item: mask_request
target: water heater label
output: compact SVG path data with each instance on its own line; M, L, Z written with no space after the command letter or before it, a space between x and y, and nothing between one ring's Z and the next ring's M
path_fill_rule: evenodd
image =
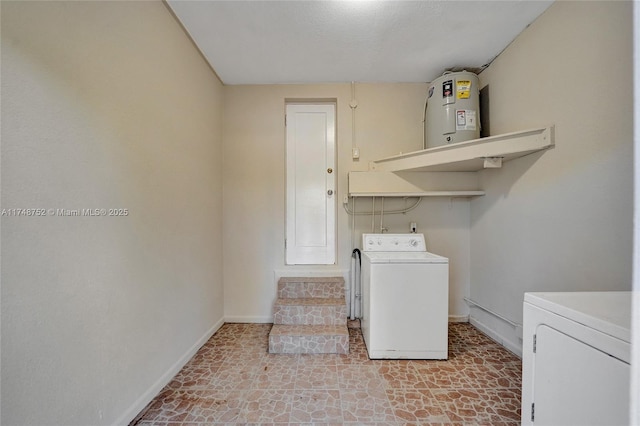
M442 97L445 98L452 97L453 95L453 80L447 80L442 83Z
M475 131L477 127L476 120L476 110L456 110L456 131L464 130L468 130Z
M457 98L460 99L469 99L470 95L471 85L471 81L469 80L460 80L456 81L456 86Z

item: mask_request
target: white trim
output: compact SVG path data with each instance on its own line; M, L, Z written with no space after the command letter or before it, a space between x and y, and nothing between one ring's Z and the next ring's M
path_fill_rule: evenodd
M451 323L465 323L469 322L469 315L449 315L448 318L448 322Z
M273 316L225 316L225 323L273 323Z
M510 341L506 338L493 330L473 317L470 317L469 320L470 324L471 324L497 343L504 347L508 350L516 355L522 359L522 345L514 343Z
M286 269L278 269L274 270L275 281L277 285L278 279L282 277L329 277L342 276L345 280L345 282L349 281L349 277L350 269L338 268L334 265L327 265L327 268L319 269L310 269L309 267L305 267L301 265L292 265Z
M494 317L499 319L504 322L515 328L522 328L522 324L511 320L504 316L474 301L467 297L464 297L463 300L468 304L470 308L478 308Z
M135 419L138 415L153 399L172 379L197 352L225 322L224 318L221 318L193 345L153 384L125 411L123 415L114 422L113 425L124 425L128 424Z

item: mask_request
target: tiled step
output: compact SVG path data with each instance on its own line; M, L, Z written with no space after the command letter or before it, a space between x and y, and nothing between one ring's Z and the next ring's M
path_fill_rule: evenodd
M281 277L278 282L278 298L344 298L345 290L345 283L343 277Z
M307 353L311 354L330 353L349 353L349 338L347 324L347 308L345 298L345 283L343 277L284 277L279 279L278 286L278 297L274 305L274 324L269 336L269 353Z
M298 353L313 354L321 354L332 353L345 354L349 353L349 333L346 325L290 325L274 324L269 335L269 353L285 353L294 354Z
M346 325L347 313L346 303L344 298L281 298L276 300L274 307L274 324L301 325Z

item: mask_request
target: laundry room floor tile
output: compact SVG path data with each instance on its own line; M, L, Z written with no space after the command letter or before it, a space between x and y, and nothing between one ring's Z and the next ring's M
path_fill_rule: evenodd
M462 389L458 390L434 390L433 393L436 399L444 409L449 420L456 421L486 423L494 424L498 422L519 422L520 418L520 391L515 389L495 390L497 389Z
M191 426L253 424L281 426L286 425L414 425L435 424L452 426L491 425L516 426L520 419L521 360L465 322L449 324L449 360L369 360L363 338L356 321L351 321L349 331L350 353L345 355L331 354L269 354L267 350L271 324L224 324L130 425Z

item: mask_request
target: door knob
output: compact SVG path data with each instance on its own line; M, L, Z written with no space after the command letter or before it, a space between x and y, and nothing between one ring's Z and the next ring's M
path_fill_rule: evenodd
M328 168L327 171L327 173L331 174L333 171L333 169L332 168Z
M327 193L330 197L333 193L333 189L332 191L331 189L327 191Z

